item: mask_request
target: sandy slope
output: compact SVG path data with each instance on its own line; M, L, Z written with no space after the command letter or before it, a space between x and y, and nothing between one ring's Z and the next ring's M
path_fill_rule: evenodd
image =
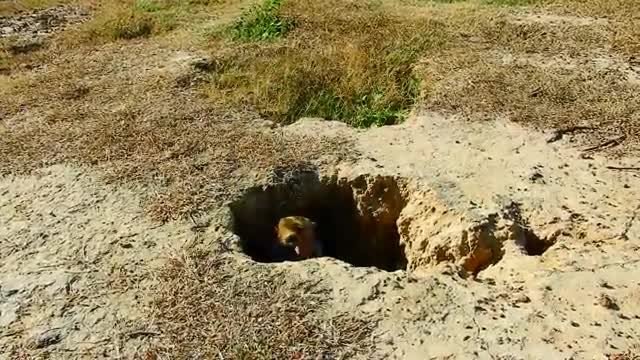
M411 221L407 237L409 264L417 268L414 274L354 274L340 269L341 278L351 278L352 285L335 285L343 290L337 304L346 303L361 311L385 314L379 330L389 339L391 352L401 358L420 359L452 355L456 358L490 358L511 355L517 358L589 358L637 344L639 339L640 317L638 306L640 297L638 241L640 237L640 222L638 218L640 174L609 169L605 166L625 166L597 158L587 159L565 141L547 144L548 135L530 132L504 121L471 124L426 113L401 126L372 130L358 134L360 148L365 159L354 166L341 170L344 177L361 173L390 174L411 179L413 189L400 221ZM460 280L457 276L435 275L432 271L444 253L454 262L464 265L469 261L469 250L465 250L462 233L504 211L514 201L518 203L519 219L541 238L552 239L556 243L540 256L529 256L521 239L512 235L502 240L505 253L497 263L480 272L476 280ZM311 121L299 127L320 131L325 125ZM447 274L455 273L443 261L435 270ZM614 300L619 310L607 309L605 296ZM430 215L433 207L446 210L443 215Z

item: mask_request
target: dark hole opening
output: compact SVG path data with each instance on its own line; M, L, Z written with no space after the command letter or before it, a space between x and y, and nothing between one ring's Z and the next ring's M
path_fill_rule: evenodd
M553 241L547 241L537 236L532 230L526 229L524 232L525 243L524 246L527 255L534 256L540 256L550 248L554 243Z
M553 245L555 244L555 238L546 239L542 239L535 233L526 220L522 217L519 203L513 202L507 206L504 214L505 218L511 220L512 224L510 229L511 233L511 236L526 254L530 256L539 256L543 254Z
M323 247L324 255L342 260L356 266L371 266L390 271L406 268L407 263L396 222L405 203L398 185L394 179L389 177L370 177L362 176L350 181L334 179L320 179L314 171L297 176L283 183L262 188L251 188L239 199L230 205L233 218L233 230L240 238L243 251L256 261L263 262L276 262L296 259L293 250L279 245L276 238L275 226L282 216L306 216L317 223L317 236Z

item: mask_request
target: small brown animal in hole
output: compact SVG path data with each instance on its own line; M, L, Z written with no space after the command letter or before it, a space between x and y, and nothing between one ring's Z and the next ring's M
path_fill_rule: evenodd
M316 237L316 230L317 224L306 217L300 216L289 216L280 219L275 229L277 233L278 242L282 245L289 247L293 247L300 259L306 259L323 256L322 246Z

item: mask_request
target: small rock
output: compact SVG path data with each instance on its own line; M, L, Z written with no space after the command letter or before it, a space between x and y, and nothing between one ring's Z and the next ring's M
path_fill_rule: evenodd
M537 171L530 175L529 180L534 183L536 183L545 184L544 177L540 172Z
M274 121L268 120L258 119L260 120L255 120L254 123L258 128L264 128L273 129L277 127L278 126Z
M609 289L613 289L614 287L609 284L605 281L601 281L600 284L601 287Z
M18 313L21 307L17 303L9 302L0 303L0 328L9 326L18 319Z
M613 298L605 294L601 294L598 300L598 304L608 309L615 310L619 310L618 306Z
M521 294L516 297L515 296L514 302L517 303L527 303L531 302L531 299L527 296L523 294Z
M38 336L37 337L34 342L35 349L40 349L59 343L62 339L62 335L58 329L46 331Z

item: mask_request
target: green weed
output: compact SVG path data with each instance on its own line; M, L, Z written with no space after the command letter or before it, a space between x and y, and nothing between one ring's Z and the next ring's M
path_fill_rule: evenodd
M293 27L293 23L288 19L282 17L279 13L282 4L282 0L265 0L262 4L254 6L248 9L241 17L231 28L232 37L237 40L263 40L276 38L285 36L289 30Z
M247 106L254 108L263 115L283 123L290 123L301 117L321 117L326 119L342 121L357 127L395 124L401 122L414 104L420 92L420 83L413 73L413 68L419 58L429 50L444 47L447 42L447 34L442 23L386 14L384 8L357 7L337 1L324 6L307 1L302 1L284 9L286 15L296 21L296 34L283 42L247 45L238 44L217 58L218 67L212 75L211 87L207 90L211 98L224 107Z

